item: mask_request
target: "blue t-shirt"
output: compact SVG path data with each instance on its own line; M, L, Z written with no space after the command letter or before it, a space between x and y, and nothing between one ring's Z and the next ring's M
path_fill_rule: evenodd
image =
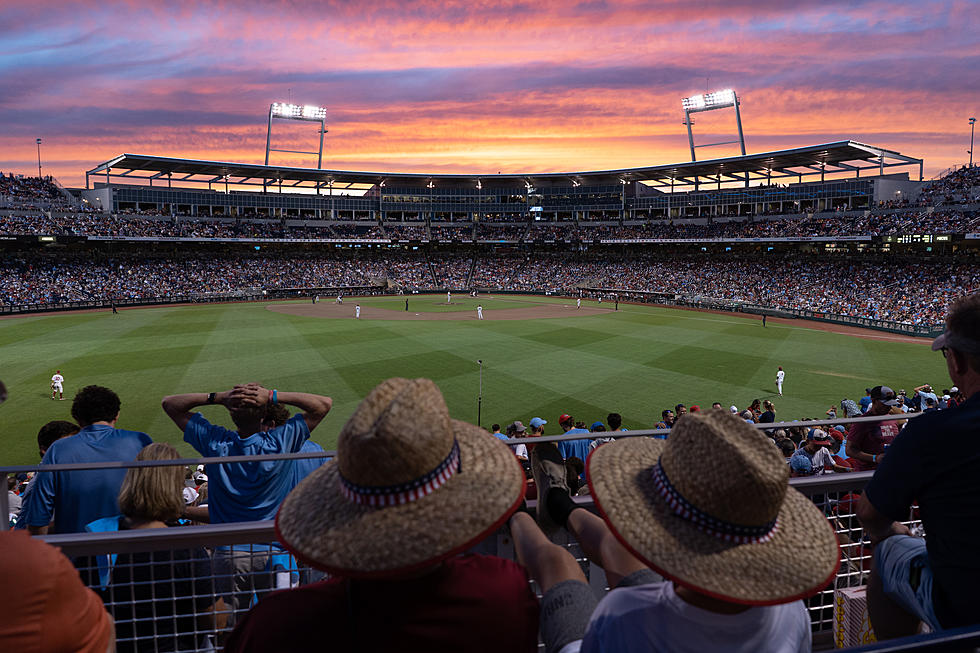
M205 470L209 480L209 510L211 523L225 523L273 519L282 501L294 486L295 461L263 461L238 463L208 464ZM198 412L189 420L184 432L184 440L203 456L216 457L299 452L311 434L302 415L297 413L283 425L267 432L261 432L242 438L235 432L218 425L212 425Z
M293 462L293 469L294 479L292 485L294 487L307 476L323 464L330 458L313 458L297 460ZM321 446L311 440L306 440L300 449L300 453L317 452L323 452L324 450Z
M31 490L19 518L25 525L39 527L46 526L55 518L51 534L85 532L85 525L97 519L119 514L118 495L127 471L122 468L53 472L39 471L31 485ZM42 464L63 464L97 462L126 462L134 460L142 449L153 441L146 433L117 429L109 425L95 424L81 429L76 435L56 440L45 453Z
M576 439L578 440L558 441L557 446L559 451L565 460L571 457L577 457L584 463L589 455L591 439ZM578 434L589 434L588 430L577 428L569 430L565 434L566 436Z
M873 399L869 396L864 396L858 402L861 408L862 413L866 413L869 408L873 402Z

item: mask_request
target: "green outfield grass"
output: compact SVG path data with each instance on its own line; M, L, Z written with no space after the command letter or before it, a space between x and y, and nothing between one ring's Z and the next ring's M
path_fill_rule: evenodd
M292 316L266 310L265 303L131 309L114 316L107 312L34 316L0 320L0 378L8 385L9 401L0 408L2 463L25 464L37 461L36 432L49 419L70 419L71 396L83 385L100 384L113 388L123 399L119 427L147 431L154 439L174 442L188 457L193 453L159 407L162 396L182 392L223 390L239 382L258 381L271 388L321 393L334 397L334 409L313 436L326 449L334 448L339 430L360 399L381 380L390 376L429 377L439 383L453 417L476 423L479 370L476 359L483 359L482 425L541 416L549 421L548 433L558 432L557 416L565 411L589 423L619 411L628 429L649 428L659 419L660 410L679 402L709 406L713 401L745 407L755 398L773 398L776 366L786 368L785 397L775 397L778 419L818 417L844 397L859 398L865 387L881 383L908 389L925 382L941 387L950 385L942 357L924 345L864 339L774 323L764 329L757 318L628 305L596 315L522 321L418 321L327 319ZM573 303L567 299L454 295L449 307L443 295L409 296L411 311L473 310L481 302L487 312L547 302ZM66 401L51 401L48 381L57 368L66 376ZM344 300L403 311L405 297ZM223 407L201 409L210 420L232 426Z

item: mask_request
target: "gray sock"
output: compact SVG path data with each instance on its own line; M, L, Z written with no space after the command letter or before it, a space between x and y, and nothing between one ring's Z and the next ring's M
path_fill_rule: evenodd
M555 653L567 644L584 638L589 619L598 602L591 588L586 584L578 580L566 580L555 585L544 594L541 601L541 637L548 653Z

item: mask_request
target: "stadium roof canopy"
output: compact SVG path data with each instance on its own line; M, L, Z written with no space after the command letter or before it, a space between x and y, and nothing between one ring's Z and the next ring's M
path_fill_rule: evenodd
M368 189L384 185L390 187L423 187L431 184L438 188L473 187L476 183L485 188L592 186L639 182L652 187L689 188L704 185L768 183L810 180L815 176L835 175L858 176L865 170L879 175L892 167L918 165L921 181L923 161L897 152L853 141L831 143L750 155L674 164L613 170L551 173L465 174L439 174L350 171L273 166L128 154L119 155L86 172L86 187L90 187L90 178L127 183L170 185L174 182L181 186L223 184L294 189Z

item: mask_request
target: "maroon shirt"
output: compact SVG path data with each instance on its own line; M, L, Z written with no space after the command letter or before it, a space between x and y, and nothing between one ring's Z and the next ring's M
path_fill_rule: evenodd
M226 644L226 653L301 653L305 651L357 651L361 653L388 651L461 651L490 653L536 651L539 620L539 604L531 590L524 568L511 561L491 556L469 555L446 560L438 569L424 576L403 580L352 580L337 578L277 593L265 598L250 611L234 630Z
M884 453L886 445L890 444L899 431L896 422L856 422L851 424L847 437L847 442L854 445L857 449L868 454L877 455ZM863 461L850 456L851 467L857 471L867 471L876 469L878 464L867 461Z

